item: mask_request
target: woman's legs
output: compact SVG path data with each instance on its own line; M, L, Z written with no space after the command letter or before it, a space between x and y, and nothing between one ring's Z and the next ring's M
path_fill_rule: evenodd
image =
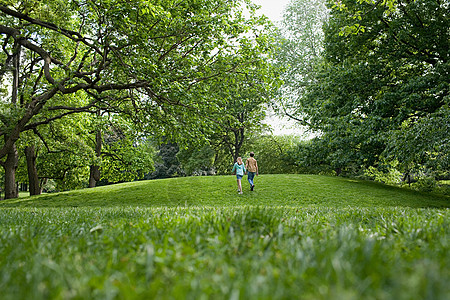
M241 194L242 192L242 190L241 179L237 179L238 190Z

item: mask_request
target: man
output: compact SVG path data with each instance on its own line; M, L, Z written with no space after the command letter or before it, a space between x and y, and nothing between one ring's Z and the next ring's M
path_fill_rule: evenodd
M253 191L255 186L253 181L255 175L257 176L259 175L258 170L257 160L254 157L254 152L250 152L250 158L247 159L245 164L246 170L247 168L248 181L250 185L251 189L251 191Z

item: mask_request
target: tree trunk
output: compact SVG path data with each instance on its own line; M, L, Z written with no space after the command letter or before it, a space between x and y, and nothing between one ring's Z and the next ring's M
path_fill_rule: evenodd
M6 160L3 165L5 172L5 199L18 198L18 190L16 184L16 171L18 164L18 153L15 144L9 150L6 157Z
M12 60L13 66L13 77L12 88L11 103L15 105L17 102L19 86L20 74L19 75L20 69L20 60L21 48L20 44L16 43L15 43L14 47L13 62Z
M92 188L96 186L97 181L101 180L100 179L100 167L98 166L92 165L91 164L90 169L89 188ZM101 132L99 129L96 133L96 143L95 148L96 156L99 157L101 156L102 140Z
M25 149L25 153L27 164L29 187L30 196L35 195L39 195L41 194L41 190L38 177L36 165L36 160L37 156L35 152L35 147L33 146L27 146Z
M244 128L242 127L236 130L233 130L234 137L234 141L233 145L230 145L230 150L234 160L235 163L237 159L240 155L240 153L244 140L245 136L244 135Z
M91 165L90 168L89 189L95 187L97 182L100 178L100 173L99 166L97 166Z
M6 149L6 159L3 165L5 172L5 199L18 198L18 189L16 185L16 171L18 164L18 154L15 143L12 143L12 145ZM15 43L14 47L13 60L13 67L12 71L13 75L12 92L11 102L15 107L17 100L18 95L19 77L20 55L20 44ZM5 134L5 145L8 139Z

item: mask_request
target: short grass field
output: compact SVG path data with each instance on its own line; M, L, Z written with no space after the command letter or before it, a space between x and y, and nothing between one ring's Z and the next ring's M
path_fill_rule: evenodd
M196 177L136 182L0 202L0 299L450 299L450 197L410 191L374 183L333 177L302 175L263 175L256 178L256 190L250 193L244 180L244 195L237 195L234 176Z

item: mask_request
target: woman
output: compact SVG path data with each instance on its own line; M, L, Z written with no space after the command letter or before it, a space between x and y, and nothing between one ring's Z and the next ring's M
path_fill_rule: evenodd
M246 172L245 166L243 162L241 157L239 157L238 156L237 161L234 165L232 170L232 174L236 174L238 189L239 194L243 194L242 189L241 180Z

